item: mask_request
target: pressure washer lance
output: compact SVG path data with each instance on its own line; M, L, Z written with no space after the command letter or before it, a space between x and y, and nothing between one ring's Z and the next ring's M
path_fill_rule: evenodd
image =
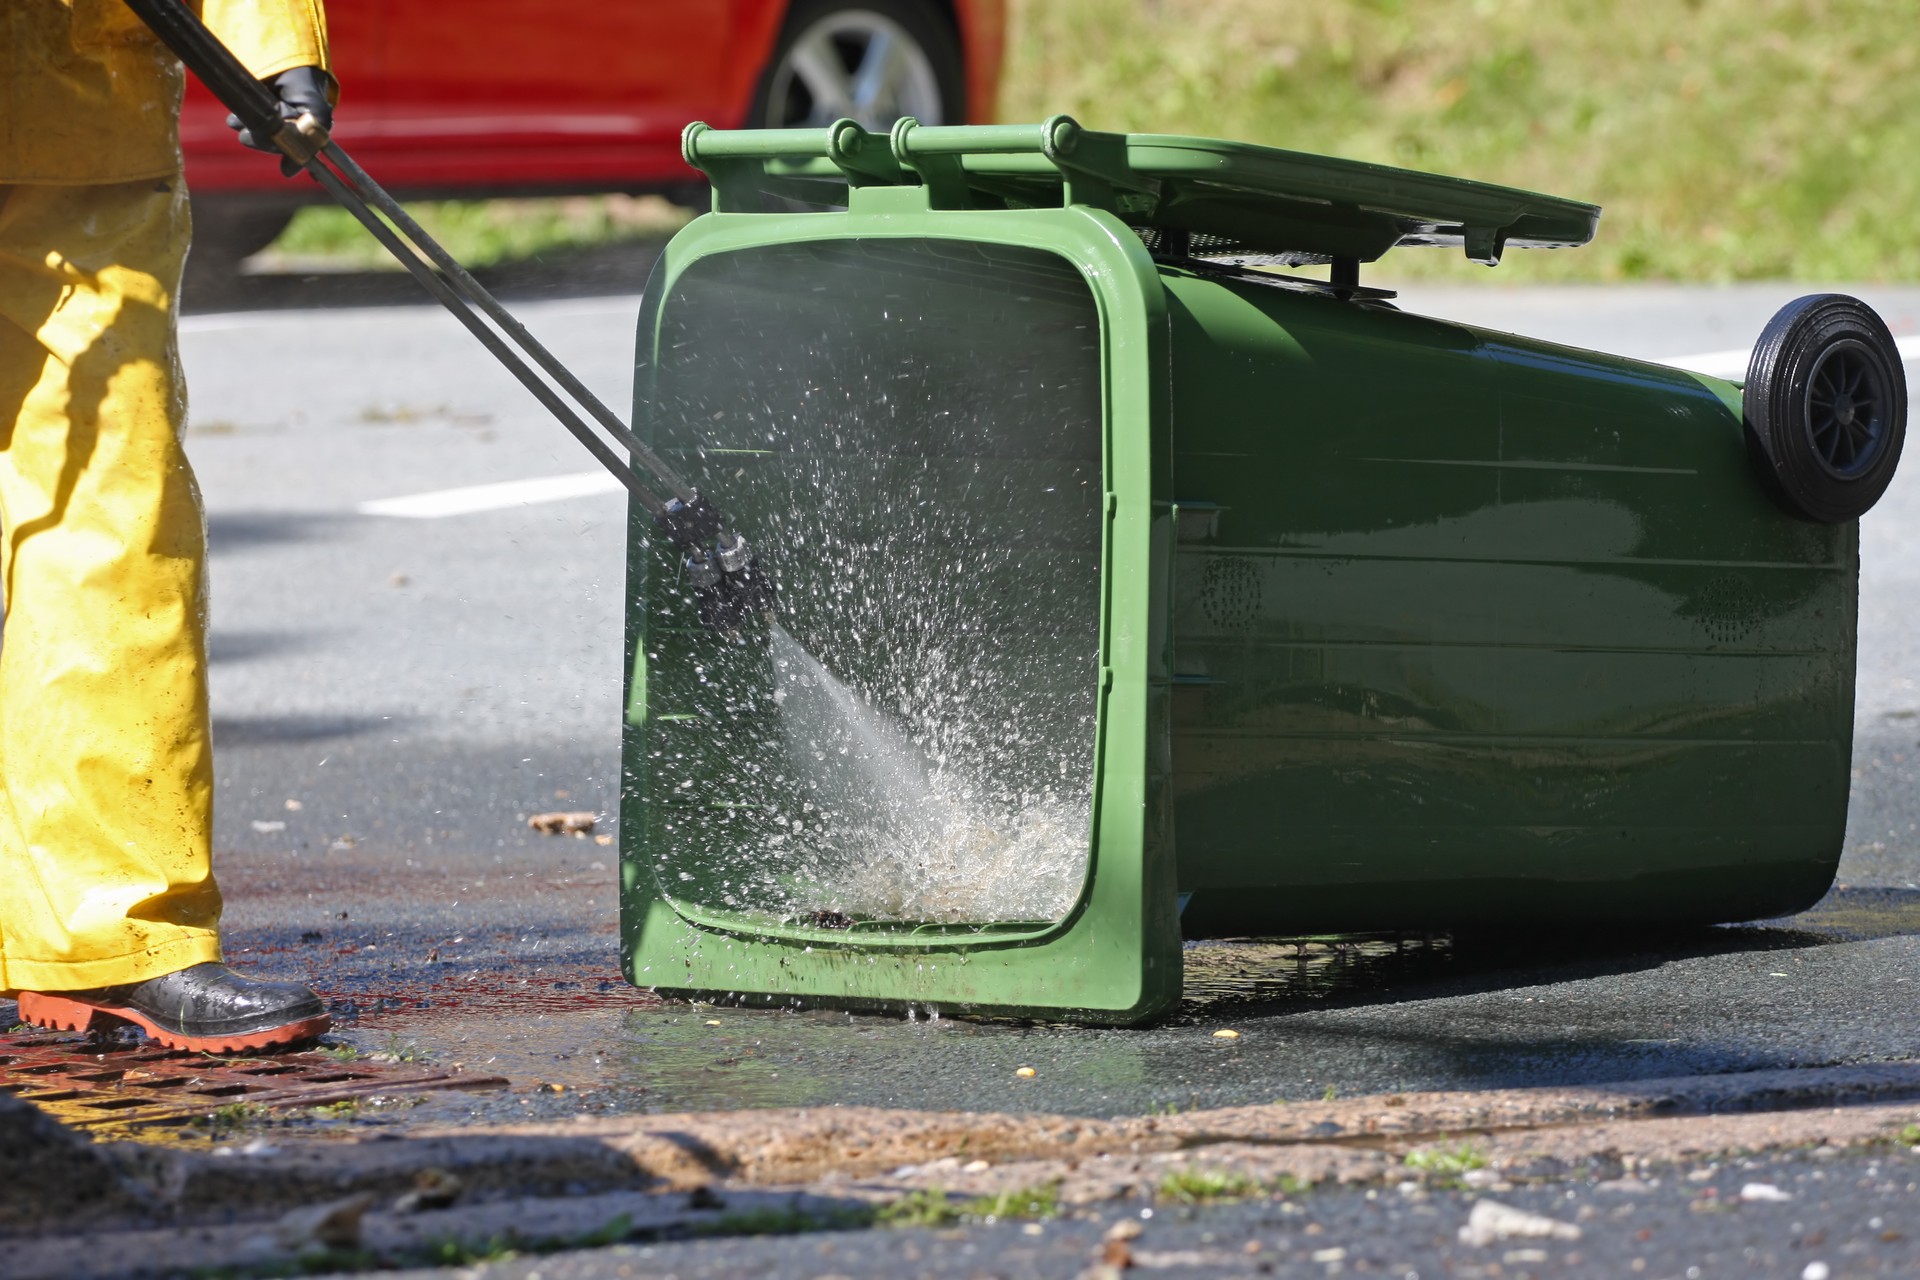
M180 0L125 0L129 7L233 113L255 139L269 139L292 165L306 172L357 219L444 306L634 495L681 555L703 626L730 633L777 606L772 582L730 520L643 443L339 146L311 113L290 121L281 117L279 101ZM670 494L664 499L584 421L573 405L579 406Z

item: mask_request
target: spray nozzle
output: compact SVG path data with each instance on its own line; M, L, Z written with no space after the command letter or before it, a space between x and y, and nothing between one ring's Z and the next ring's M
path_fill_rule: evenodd
M753 616L774 611L774 582L767 576L744 537L730 530L725 516L697 492L690 501L675 498L653 520L681 552L693 590L693 600L701 613L701 626L716 631L736 631Z
M675 498L655 520L683 554L683 562L694 593L701 624L711 630L734 632L756 615L770 612L776 607L772 581L758 565L756 556L743 536L727 527L726 518L697 492L690 503Z
M733 632L756 616L773 612L776 600L771 579L758 565L757 558L742 536L731 532L722 534L711 551L704 548L688 552L684 559L702 625L712 630Z

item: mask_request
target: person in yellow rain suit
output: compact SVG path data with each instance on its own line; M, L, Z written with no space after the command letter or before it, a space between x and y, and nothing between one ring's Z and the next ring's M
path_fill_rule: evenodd
M220 897L210 869L212 779L205 646L205 533L198 489L181 448L185 406L173 315L190 233L178 135L183 69L120 0L0 0L0 593L0 993L16 996L24 1021L72 1030L131 1022L170 1046L225 1052L282 1047L316 1037L329 1024L324 1006L304 985L247 981L220 964ZM328 113L333 93L320 0L200 0L203 19L282 100L283 114Z

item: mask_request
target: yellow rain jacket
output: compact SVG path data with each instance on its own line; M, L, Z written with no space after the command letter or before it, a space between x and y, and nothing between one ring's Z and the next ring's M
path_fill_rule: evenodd
M198 491L180 444L186 411L172 316L190 231L177 135L182 69L120 0L0 0L0 585L5 612L0 628L0 992L88 989L138 981L218 956L219 895L210 871L212 778L205 659L204 522ZM202 15L262 79L301 65L326 66L325 26L317 0L203 0Z
M177 175L180 166L176 123L184 72L122 0L3 0L0 4L0 183L104 183ZM328 67L324 17L318 0L204 0L190 5L258 78L265 79L299 66Z

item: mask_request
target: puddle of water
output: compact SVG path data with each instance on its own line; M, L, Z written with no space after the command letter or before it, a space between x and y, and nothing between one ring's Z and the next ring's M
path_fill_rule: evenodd
M1211 1037L1210 1027L1318 1006L1342 994L1451 972L1452 951L1445 940L1198 942L1184 951L1188 994L1180 1016L1153 1029L1119 1030L952 1018L918 1021L825 1010L772 1010L655 1002L643 993L614 991L569 1005L493 992L456 1005L398 1011L368 1019L349 1035L369 1051L394 1042L424 1046L436 1062L462 1062L468 1069L506 1075L515 1082L509 1094L437 1101L418 1110L421 1122L495 1122L581 1111L645 1113L855 1104L1116 1114L1140 1110L1171 1088L1184 1105L1196 1074L1235 1070L1236 1044ZM1026 1064L1038 1068L1036 1079L1015 1074Z

